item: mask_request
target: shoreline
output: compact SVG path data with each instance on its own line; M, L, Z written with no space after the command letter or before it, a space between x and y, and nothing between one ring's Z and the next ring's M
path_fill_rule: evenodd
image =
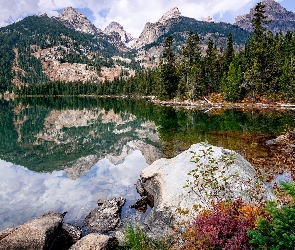
M295 103L269 102L270 103L260 102L238 102L234 103L228 102L212 102L205 98L202 100L200 99L196 101L188 100L179 101L177 100L160 100L155 98L155 96L140 96L136 95L132 96L124 95L92 95L94 94L86 95L62 95L52 96L48 95L44 96L45 95L40 95L20 97L16 95L12 94L7 95L0 95L0 99L9 100L7 99L29 98L40 97L44 97L48 98L51 97L56 98L62 97L95 98L120 98L124 99L128 98L133 99L147 99L148 102L155 105L171 107L175 107L191 109L205 109L208 111L212 109L255 109L288 110L295 110Z
M208 111L212 109L266 109L287 110L295 110L295 104L289 103L278 103L280 102L272 103L264 103L260 102L254 103L232 103L226 102L222 103L218 102L219 103L202 100L194 101L187 100L183 101L175 101L173 100L163 101L155 99L150 99L149 102L156 105L171 107L181 107L189 109L197 108L204 109L208 109Z

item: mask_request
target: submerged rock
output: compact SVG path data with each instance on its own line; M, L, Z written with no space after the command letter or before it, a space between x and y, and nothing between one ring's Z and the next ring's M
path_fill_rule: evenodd
M161 235L172 232L170 226L179 222L189 220L199 212L194 208L210 208L212 200L224 200L241 198L246 202L258 202L262 199L267 200L274 197L264 184L259 182L255 177L255 171L251 164L236 152L221 148L203 144L196 144L191 146L188 150L171 159L161 159L156 161L141 172L141 176L142 184L146 192L153 196L154 202L154 206L146 217L144 223L154 234ZM186 213L179 213L179 211L186 211ZM261 188L256 188L258 184ZM190 175L187 174L193 170ZM195 175L195 179L191 176ZM183 187L187 185L187 189Z
M105 199L98 200L98 208L95 209L90 212L86 217L83 224L83 228L86 232L93 233L105 233L118 229L121 225L121 219L120 217L122 208L126 201L126 199L122 197L118 197L110 200L103 200Z
M0 249L7 250L24 249L28 250L45 249L52 249L53 246L56 240L61 228L64 215L62 214L52 212L48 212L43 215L35 219L15 228L11 229L7 229L1 232L0 233Z

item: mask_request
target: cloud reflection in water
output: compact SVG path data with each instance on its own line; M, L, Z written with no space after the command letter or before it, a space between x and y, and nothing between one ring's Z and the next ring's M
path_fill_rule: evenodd
M55 171L51 173L40 173L29 170L24 167L16 165L0 160L0 226L0 230L16 226L43 214L45 212L50 210L58 212L68 211L64 221L80 225L84 218L93 208L97 207L97 200L101 198L111 198L117 196L124 196L127 200L125 207L129 206L132 202L138 198L134 184L139 177L141 170L148 166L140 150L136 150L126 157L123 163L115 165L105 158L99 161L93 166L89 172L75 180L70 179L63 171ZM128 213L125 208L124 213Z

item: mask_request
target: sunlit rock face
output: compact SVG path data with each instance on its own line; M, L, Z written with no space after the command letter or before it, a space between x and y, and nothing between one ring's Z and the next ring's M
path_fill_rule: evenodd
M74 9L71 7L67 7L62 11L58 17L58 19L64 23L65 25L78 31L90 34L96 34L102 31L97 28L82 14L78 12Z
M117 34L122 42L125 44L127 44L131 42L131 41L135 39L128 33L124 30L123 26L116 22L112 22L105 28L104 33L110 35L115 35Z
M70 179L63 171L55 171L51 173L38 173L16 165L0 160L0 172L5 174L0 174L0 231L10 227L22 224L30 220L39 216L49 210L61 213L68 211L64 219L67 222L80 225L88 213L97 206L97 200L102 199L108 199L121 196L126 198L126 204L123 210L123 217L131 212L126 208L130 205L138 198L134 185L142 169L148 166L141 152L136 150L126 157L121 164L112 164L109 160L105 158L97 162L88 172L74 180Z
M175 7L170 10L163 15L156 23L149 23L151 22L146 23L143 30L141 34L137 40L133 45L133 47L138 48L139 48L147 44L149 44L155 41L162 35L169 31L170 27L170 21L174 19L175 20L181 16L181 14L179 10Z
M55 241L59 234L60 228L62 224L63 216L64 215L52 212L47 212L47 213L23 225L17 227L13 229L9 229L2 232L0 232L0 250L17 249L49 249L53 246Z
M277 33L281 31L285 33L289 30L292 31L295 29L295 13L289 11L284 8L277 2L273 0L263 0L262 2L265 6L265 14L270 22L269 23L265 25L268 29L274 33ZM251 21L254 17L254 15L255 11L253 7L248 14L241 15L236 18L234 24L248 31L252 31L252 26Z

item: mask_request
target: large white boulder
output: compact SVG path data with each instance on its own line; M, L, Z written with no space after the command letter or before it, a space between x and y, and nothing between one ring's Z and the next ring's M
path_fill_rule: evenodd
M156 161L141 172L141 179L143 187L149 197L153 197L154 206L143 222L157 235L169 232L169 225L175 224L184 220L190 220L201 208L210 208L212 200L233 200L237 198L241 198L245 201L255 203L264 200L272 199L273 195L266 185L260 181L255 175L255 168L239 154L233 151L201 143L193 145L187 150L172 159L160 159ZM179 211L189 211L189 213L179 213Z

